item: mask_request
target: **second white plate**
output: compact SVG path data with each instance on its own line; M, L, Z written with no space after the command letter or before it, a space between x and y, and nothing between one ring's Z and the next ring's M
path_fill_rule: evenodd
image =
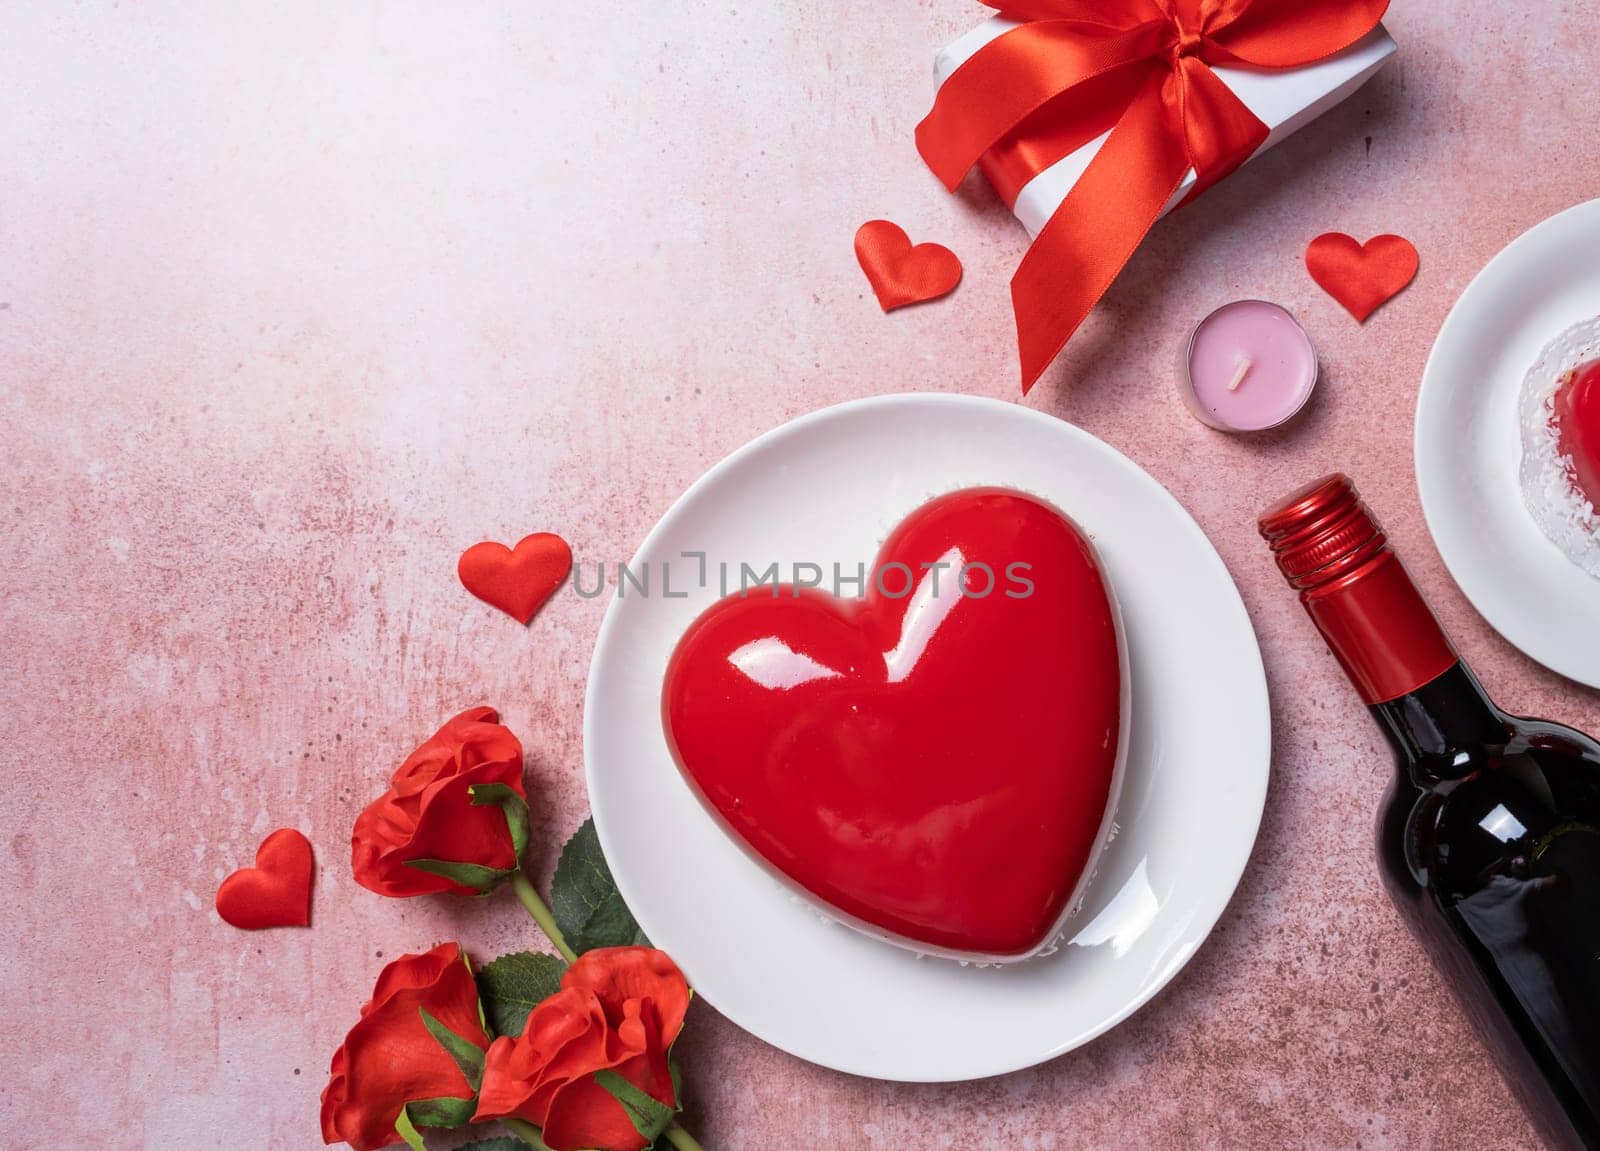
M798 419L752 442L704 475L668 510L629 566L651 572L653 596L630 593L611 602L593 656L586 701L585 759L595 823L621 892L652 942L674 955L699 993L739 1026L802 1058L850 1073L906 1081L949 1081L994 1075L1047 1060L1100 1035L1149 1000L1195 953L1231 897L1255 840L1270 771L1270 716L1264 673L1252 626L1224 564L1191 517L1154 479L1109 446L1069 424L1015 405L968 397L910 394L848 403ZM974 485L1005 485L1035 493L1067 511L1094 539L1124 612L1135 706L1118 825L1066 944L1055 955L1004 968L979 968L915 955L824 919L749 860L703 810L674 765L661 730L660 691L668 656L687 625L718 597L717 565L811 562L854 572L903 516L934 495ZM705 553L711 586L695 587L699 561L682 553ZM675 597L660 595L666 563Z
M1416 470L1424 514L1447 568L1479 613L1510 642L1547 667L1591 687L1600 687L1600 582L1569 561L1540 530L1522 502L1518 479L1521 452L1517 403L1523 377L1546 344L1571 325L1600 313L1600 199L1576 206L1538 224L1502 250L1468 286L1444 322L1423 372L1415 428Z

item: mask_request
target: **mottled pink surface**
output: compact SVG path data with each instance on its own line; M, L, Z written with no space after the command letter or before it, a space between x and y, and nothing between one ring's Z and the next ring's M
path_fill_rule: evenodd
M585 812L579 722L585 670L605 603L561 594L526 632L461 592L453 563L467 543L553 528L589 560L624 558L687 483L728 451L786 418L852 397L925 388L1016 398L1007 280L1026 238L981 185L943 195L909 142L929 99L931 51L983 14L968 0L892 4L790 3L74 5L43 0L0 8L0 408L4 785L4 1141L12 1147L312 1148L326 1063L385 958L457 935L480 957L536 939L508 894L484 902L384 901L353 885L344 846L355 814L411 745L461 706L492 701L529 745L540 873ZM1533 1132L1378 888L1370 819L1390 766L1377 733L1275 573L1252 525L1262 501L1334 466L1356 475L1463 649L1505 704L1600 729L1600 697L1537 668L1488 630L1448 579L1420 518L1409 442L1417 379L1439 321L1476 269L1526 226L1600 191L1595 2L1398 4L1389 21L1402 55L1358 95L1157 229L1029 404L1082 424L1144 464L1191 508L1235 574L1259 631L1273 689L1278 755L1255 860L1214 936L1172 986L1125 1025L1079 1052L1023 1074L957 1087L901 1087L819 1070L765 1046L699 1005L684 1044L690 1124L712 1148L1529 1147ZM1234 440L1198 425L1174 391L1177 341L1204 311L1243 293L1279 300L1299 313L1323 352L1324 385L1303 422L1264 439ZM313 929L242 935L210 907L215 885L280 824L305 829L320 853ZM1423 253L1417 283L1361 328L1312 285L1299 261L1306 240L1327 229L1406 234ZM881 214L963 256L967 280L949 300L883 318L851 258L855 226Z

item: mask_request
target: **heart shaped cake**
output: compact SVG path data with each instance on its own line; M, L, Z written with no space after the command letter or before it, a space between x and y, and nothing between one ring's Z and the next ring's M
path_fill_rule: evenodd
M993 962L1027 958L1051 943L1078 902L1109 831L1126 743L1126 666L1116 606L1090 542L1062 512L1020 492L989 488L952 492L913 511L891 534L872 565L861 568L863 595L847 599L810 587L760 585L721 600L690 625L670 660L662 695L668 743L688 780L725 830L790 885L858 929L922 952Z
M1519 476L1524 503L1544 533L1570 560L1596 578L1600 578L1600 320L1600 315L1572 326L1545 347L1524 378L1519 406L1523 452Z
M1566 461L1574 491L1592 506L1600 506L1600 358L1566 372L1551 401L1553 424L1559 450Z

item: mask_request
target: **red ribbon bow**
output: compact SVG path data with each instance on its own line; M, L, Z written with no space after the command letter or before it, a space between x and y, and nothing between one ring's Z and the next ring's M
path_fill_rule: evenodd
M987 153L990 173L1008 205L1029 179L1109 129L1111 134L1029 249L1012 280L1024 393L1038 379L1124 266L1192 167L1198 179L1185 203L1247 161L1270 131L1211 70L1214 63L1275 70L1301 67L1334 54L1366 36L1381 20L1389 0L983 0L1021 24L990 42L946 79L915 136L924 160L951 191Z

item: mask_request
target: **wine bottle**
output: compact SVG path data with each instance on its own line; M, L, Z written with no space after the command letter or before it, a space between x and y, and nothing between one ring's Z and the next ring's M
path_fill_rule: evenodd
M1565 726L1507 715L1493 703L1459 657L1347 477L1335 474L1299 491L1262 515L1259 524L1278 565L1387 737L1399 765L1380 809L1377 832L1380 869L1390 896L1492 1049L1503 1071L1549 1139L1560 1147L1600 1148L1600 742Z

